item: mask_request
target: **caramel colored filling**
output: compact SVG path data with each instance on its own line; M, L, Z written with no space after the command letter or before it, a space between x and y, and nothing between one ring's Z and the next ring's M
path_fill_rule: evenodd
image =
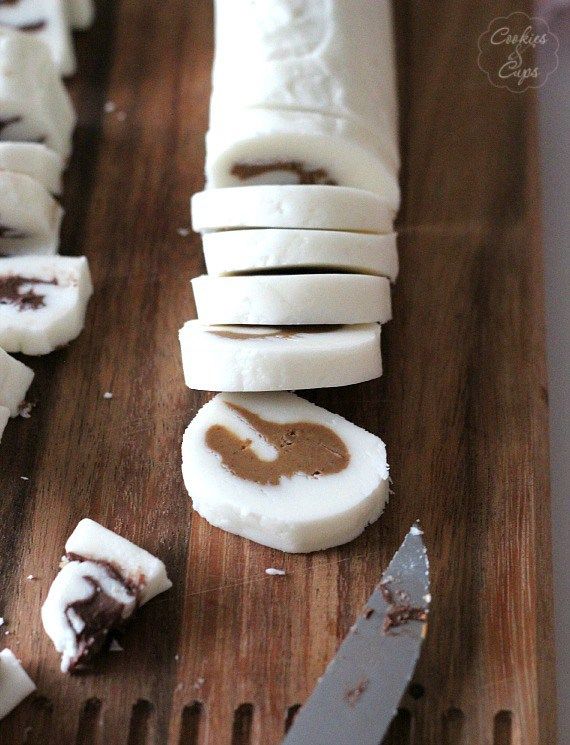
M312 185L316 184L329 185L337 185L336 181L332 180L326 170L321 168L310 169L305 166L305 164L299 161L275 161L273 162L260 164L238 163L234 164L231 170L232 175L243 181L262 175L277 172L286 172L294 174L297 178L298 184L305 185Z
M350 461L350 455L345 444L333 430L321 424L301 421L282 424L266 420L245 408L232 403L226 405L253 427L260 436L277 450L278 456L273 460L260 459L253 448L251 439L242 440L228 428L222 425L213 425L207 430L205 438L207 447L220 455L224 466L237 477L262 485L278 485L282 477L290 477L296 474L305 474L311 477L338 473L347 468Z
M339 329L342 326L334 325L310 325L306 326L300 325L301 326L286 327L265 333L257 334L249 333L246 327L243 332L239 331L221 330L209 330L208 333L224 338L237 340L252 339L263 339L271 337L286 339L309 333L324 333Z

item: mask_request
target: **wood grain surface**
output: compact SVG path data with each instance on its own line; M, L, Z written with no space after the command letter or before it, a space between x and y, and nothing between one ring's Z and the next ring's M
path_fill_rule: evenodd
M387 441L395 492L383 517L350 545L309 556L287 556L214 529L193 513L181 480L179 447L186 425L207 397L184 388L176 331L194 312L188 280L204 270L198 236L181 237L176 229L188 226L188 195L201 188L212 53L212 10L207 0L103 0L94 29L78 36L80 72L70 85L81 117L67 183L63 253L88 255L96 287L83 335L67 348L31 363L37 375L30 396L38 402L30 419L11 422L0 449L0 614L8 621L0 643L14 650L38 685L38 691L0 724L0 744L102 745L274 745L315 684L413 520L422 520L431 560L434 599L428 637L414 683L385 742L394 745L551 745L555 742L552 619L543 302L534 95L494 89L477 66L477 39L493 17L531 8L529 2L397 1L404 201L399 220L401 275L394 293L394 320L384 334L385 375L381 380L343 389L309 392L307 397L382 436ZM91 674L68 678L59 673L57 655L41 627L39 609L57 569L66 537L81 517L90 516L163 558L175 587L140 610L123 637L124 652L108 654ZM269 566L285 567L285 578L264 575ZM102 111L107 99L118 105L114 114Z

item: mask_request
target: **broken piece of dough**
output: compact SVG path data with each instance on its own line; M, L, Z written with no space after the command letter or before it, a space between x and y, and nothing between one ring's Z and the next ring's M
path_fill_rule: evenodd
M62 672L71 672L87 663L105 644L109 631L118 628L132 615L136 608L171 587L164 564L150 553L88 518L80 521L66 543L65 563L51 586L41 612L44 629L62 656L61 665Z
M202 407L185 432L182 448L182 469L184 480L195 510L213 525L265 545L289 552L307 552L323 549L350 541L380 516L388 497L388 468L385 447L380 439L338 416L288 392L255 394L219 394Z

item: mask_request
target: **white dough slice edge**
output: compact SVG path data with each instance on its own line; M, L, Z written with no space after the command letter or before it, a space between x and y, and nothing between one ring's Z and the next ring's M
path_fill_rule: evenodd
M196 511L213 525L267 546L288 552L301 553L324 549L350 541L380 516L387 501L389 477L385 446L380 439L341 417L289 393L219 394L200 410L185 432L182 447L182 469L184 481ZM331 429L342 439L350 455L349 465L339 473L313 476L298 473L290 477L282 477L279 484L259 484L236 475L223 465L220 454L209 448L206 442L206 434L212 426L228 427L244 441L251 439L259 457L269 461L275 457L275 450L237 413L227 405L237 405L267 420L282 424L315 423Z
M380 377L383 372L380 345L380 326L378 323L337 327L289 328L229 326L208 326L195 319L186 323L180 331L180 343L185 380L188 387L200 390L246 392L308 389L349 385Z
M29 695L36 690L36 686L11 650L5 649L0 652L0 720L4 718L10 712Z
M21 362L8 355L4 350L0 348L0 405L8 408L12 417L17 416L20 405L24 402L26 394L34 378L34 371Z
M58 252L63 209L40 182L22 173L16 173L0 170L0 224L9 231L0 237L0 253L7 255L24 255L29 254L52 255Z
M203 247L207 270L209 275L223 275L295 268L312 268L348 271L388 277L394 283L398 273L397 237L395 233L383 235L324 230L278 229L264 229L234 230L203 234Z
M60 154L40 143L22 142L0 142L0 169L20 174L24 174L36 180L47 190L51 193L57 195L61 194L62 188L62 173L64 166L64 161Z
M0 442L2 439L3 434L10 417L10 410L6 407L0 405Z
M290 274L219 277L203 275L192 280L195 301L199 320L207 324L266 325L275 326L288 325L385 323L391 319L391 301L389 280L383 277L354 274Z
M210 189L194 194L191 201L192 225L195 232L203 232L244 228L296 228L349 231L384 234L393 232L395 210L381 197L373 192L349 187L321 185L255 185Z

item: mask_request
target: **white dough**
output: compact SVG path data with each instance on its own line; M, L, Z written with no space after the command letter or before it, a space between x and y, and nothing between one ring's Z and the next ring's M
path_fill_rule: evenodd
M211 121L224 121L236 110L254 108L316 112L355 120L372 134L389 139L389 150L397 163L397 110L394 47L390 0L367 2L360 0L272 0L268 2L252 2L248 0L215 0L215 54L212 79Z
M350 541L380 516L388 497L388 469L385 447L380 439L335 414L314 405L290 393L235 394L221 393L214 398L201 409L185 431L182 448L182 468L184 480L195 510L213 525L274 548L290 552L306 552L324 549ZM274 460L278 453L239 413L229 407L232 402L266 420L283 424L316 423L332 429L344 442L350 457L348 466L339 472L316 476L303 473L281 478L278 484L262 484L234 475L222 462L221 456L206 445L206 435L210 427L217 425L228 428L244 441L250 440L258 458L265 460Z
M67 10L69 21L73 28L81 29L85 29L92 25L95 14L95 9L93 0L66 0Z
M169 589L173 585L166 575L166 569L162 561L140 547L90 519L86 518L80 521L68 539L65 545L66 552L79 555L86 559L94 561L106 561L118 567L121 576L140 586L140 603L146 603L156 595Z
M1 441L3 433L8 422L10 418L10 410L5 407L0 405L0 441Z
M38 256L25 256L21 257L0 258L0 347L9 352L21 352L32 355L46 354L76 338L83 328L87 304L93 290L88 264L86 257ZM17 289L18 297L22 297L22 301L2 295L2 285L9 282L11 277L23 278Z
M379 137L372 138L354 121L325 115L315 112L281 111L252 109L233 113L226 126L213 126L206 134L206 186L212 188L257 184L299 184L299 176L283 170L273 168L253 177L243 178L232 172L236 164L263 165L287 162L301 163L307 171L323 170L326 175L314 183L334 182L340 186L352 187L377 192L394 211L399 207L400 195L397 168L389 168L375 150Z
M364 3L359 0L274 0L265 3L246 0L215 0L215 52L209 125L214 137L208 139L207 173L209 186L224 186L222 171L230 172L232 163L244 156L254 162L273 160L310 159L316 167L328 167L341 184L371 188L376 177L379 193L385 194L386 181L391 179L390 195L397 205L398 147L396 85L392 20L389 0ZM360 146L364 141L368 152L368 173L361 154L350 152L352 141ZM340 168L352 181L335 175L335 156L345 161ZM236 147L228 161L227 152L233 138ZM287 114L298 120L296 124L286 122ZM318 120L335 120L328 124Z
M206 190L193 195L191 202L192 222L193 229L198 232L246 228L300 228L378 233L383 234L392 232L395 213L385 200L372 192L345 187L335 187L320 185L261 185Z
M292 268L311 268L350 271L357 273L367 273L387 277L394 282L398 272L398 257L395 233L382 235L323 230L279 229L251 229L214 232L203 234L203 247L207 270L210 275L222 275Z
M306 389L348 385L379 377L382 373L380 342L380 326L376 324L322 327L318 330L286 328L229 326L205 326L197 320L186 322L180 332L181 353L186 383L192 389L219 391L266 391Z
M36 690L36 686L11 650L5 649L0 652L0 719L2 719L8 714L29 695Z
M0 142L0 170L26 175L36 180L47 190L51 193L57 195L61 194L62 188L62 173L64 164L63 159L59 154L42 144L25 142Z
M48 48L59 73L64 76L72 75L75 71L76 63L73 42L69 26L67 0L16 0L16 2L4 3L0 4L0 27L15 29L31 35L35 38L42 41Z
M390 283L387 278L368 275L352 274L307 274L275 275L265 275L220 277L203 275L192 280L192 284L198 317L201 322L208 324L284 325L385 323L391 319Z
M34 378L34 371L21 362L12 357L0 348L0 406L7 407L12 417L17 416L20 406L24 401L28 390Z
M44 43L30 34L0 28L0 121L5 123L0 128L0 141L31 141L42 142L65 158L70 154L72 136L76 118L69 94L62 82L48 49Z
M60 229L63 213L61 206L39 182L27 175L0 170L0 224L4 230L0 236L0 254L9 255L37 254L48 255L57 253L59 247Z

